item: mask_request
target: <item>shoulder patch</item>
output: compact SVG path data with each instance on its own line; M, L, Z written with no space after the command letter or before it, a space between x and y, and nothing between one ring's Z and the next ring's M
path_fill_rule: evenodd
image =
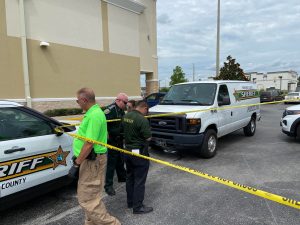
M104 114L109 114L110 112L110 108L109 110L108 108L104 110Z
M109 110L113 110L111 109L115 108L115 104L112 104L107 107Z

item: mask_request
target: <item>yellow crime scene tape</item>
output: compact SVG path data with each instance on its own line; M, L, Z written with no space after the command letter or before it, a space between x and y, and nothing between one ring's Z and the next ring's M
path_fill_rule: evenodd
M77 126L81 124L79 123L77 124L67 125L61 126L56 128L58 132L62 132L67 134L75 138L88 142L101 145L113 150L114 150L130 155L142 158L148 160L170 167L204 178L230 187L236 189L246 192L250 194L254 195L294 208L300 210L300 201L274 194L261 190L245 185L226 179L217 176L213 176L203 172L193 169L158 159L138 154L104 143L94 140L75 134L65 132L59 128L70 126ZM205 112L213 110L222 110L262 105L274 104L286 102L287 100L281 100L283 101L278 101L262 103L251 104L247 104L235 106L227 106L214 108L195 110L180 112L171 113L157 114L146 116L146 118L161 117L177 115L180 115L188 113L201 112ZM113 122L120 121L120 119L115 119L111 120L107 120L107 122ZM83 118L71 118L71 120L80 120ZM293 100L288 100L290 102Z
M144 117L147 118L164 117L177 115L181 115L189 113L200 112L204 112L218 110L223 110L239 108L243 108L253 106L257 106L273 104L288 102L297 101L299 100L283 100L281 101L277 101L261 103L247 104L240 105L234 106L229 106L217 107L205 109L201 109L193 110L178 112L171 113L155 114L149 115ZM84 118L82 117L75 117L73 118L69 118L66 120L73 120L80 121ZM107 122L116 122L122 120L120 119L110 119L112 120L107 120ZM76 123L78 124L66 125L60 127L76 126L80 125L80 123Z
M76 134L68 133L67 134L75 138L88 142L101 145L114 150L130 155L148 160L170 167L204 178L230 187L236 189L246 192L250 194L258 196L287 206L295 208L300 210L300 201L295 200L274 194L245 185L226 179L217 176L213 176L203 172L193 169L158 159L138 154L117 147L104 143L96 141ZM65 132L57 128L59 132Z

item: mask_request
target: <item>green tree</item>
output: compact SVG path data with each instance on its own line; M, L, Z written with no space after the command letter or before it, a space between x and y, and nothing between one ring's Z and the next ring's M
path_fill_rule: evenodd
M160 90L160 92L168 92L170 88L168 87L161 87Z
M185 78L185 74L180 66L176 66L174 70L173 68L173 74L170 79L172 80L168 83L171 85L175 85L174 84L186 82L189 81Z
M224 66L220 69L220 74L214 79L219 80L237 80L248 81L248 80L244 73L242 68L240 68L240 64L235 62L237 61L229 55L227 58L227 62L224 62Z

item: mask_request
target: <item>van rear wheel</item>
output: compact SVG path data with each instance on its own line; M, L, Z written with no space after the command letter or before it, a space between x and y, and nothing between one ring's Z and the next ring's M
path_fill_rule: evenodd
M299 123L296 130L296 138L300 139L300 123Z
M200 150L200 156L204 158L211 158L216 154L217 148L217 136L216 131L212 129L208 129L205 133L203 143Z
M256 120L253 116L247 126L243 128L245 136L253 136L255 134L256 128Z

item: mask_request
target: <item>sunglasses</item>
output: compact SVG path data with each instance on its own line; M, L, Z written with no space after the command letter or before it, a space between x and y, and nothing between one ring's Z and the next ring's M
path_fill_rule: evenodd
M122 101L126 106L128 102L120 99L117 100Z

